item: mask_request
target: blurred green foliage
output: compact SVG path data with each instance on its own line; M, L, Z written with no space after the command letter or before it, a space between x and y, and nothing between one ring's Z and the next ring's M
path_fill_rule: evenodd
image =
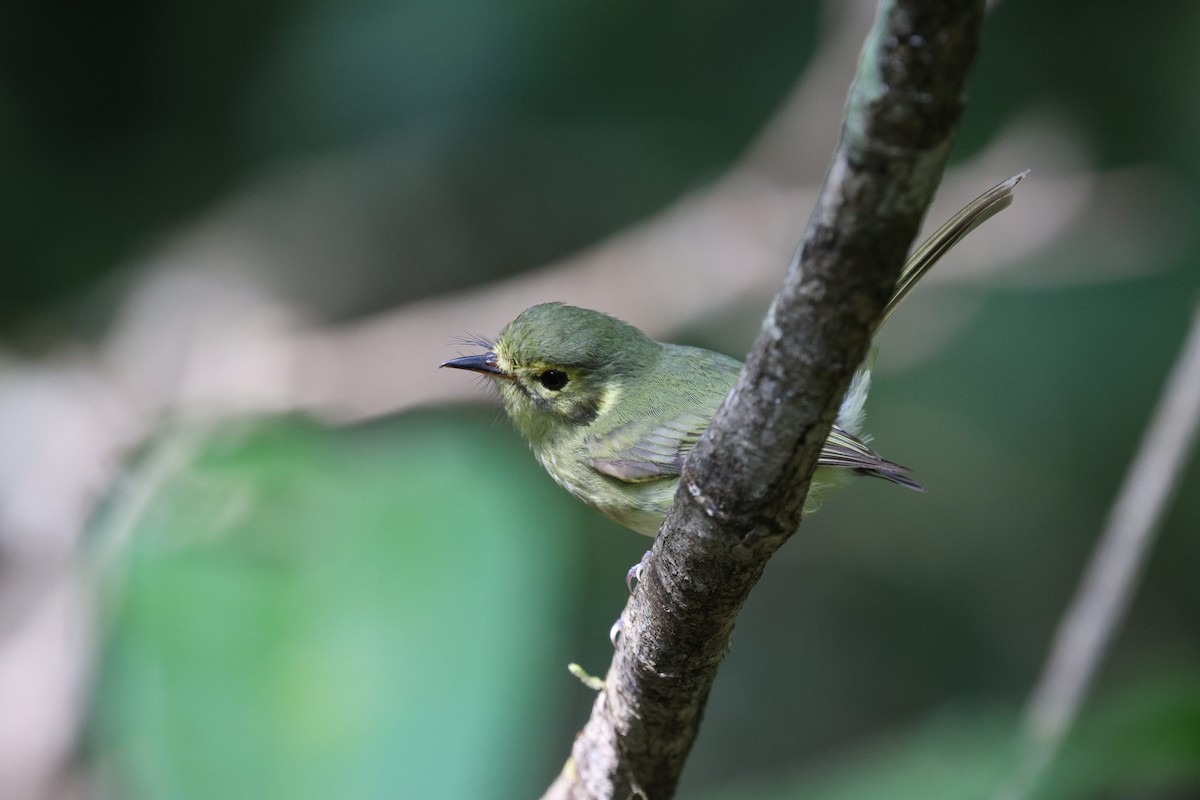
M592 243L720 173L753 138L801 73L820 40L820 3L739 3L357 2L179 3L57 6L17 0L0 9L0 328L20 342L103 329L121 267L218 203L319 158L359 158L374 204L362 223L382 242L381 269L336 305L297 270L289 283L315 317L346 316L503 277ZM117 797L529 797L557 771L593 697L564 671L569 660L601 673L608 659L607 629L625 600L621 577L647 543L578 507L543 475L512 433L458 408L345 430L289 419L217 432L198 459L164 483L105 576L105 652L88 747ZM889 374L887 331L868 419L883 453L913 467L931 492L921 497L863 480L836 497L774 561L741 618L680 792L683 797L968 797L1002 779L1013 713L1023 702L1172 359L1200 285L1200 234L1188 229L1182 239L1138 254L1138 277L1038 290L996 289L944 352L913 370ZM990 15L955 158L979 152L1015 117L1036 110L1065 122L1098 167L1148 166L1174 179L1185 215L1200 202L1199 7L1185 0L1134 5L1003 0ZM1062 797L1185 796L1196 787L1200 518L1200 470L1190 469L1134 607L1099 678L1097 697L1049 790ZM749 309L730 329L689 332L707 346L743 353L762 309ZM1025 275L1050 276L1088 253L1061 252L1022 267Z
M276 423L259 430L223 433L183 470L170 475L134 530L104 533L132 537L107 580L110 619L95 724L100 761L112 779L111 796L129 798L393 797L521 797L535 794L567 750L541 720L553 717L567 690L586 693L565 669L564 624L570 613L569 585L579 541L568 534L578 510L520 454L521 444L476 420L473 424L414 414L391 423L335 433L298 421Z
M757 800L925 800L929 798L953 798L957 800L994 800L1008 796L1020 786L1019 752L1013 734L1017 721L1007 714L963 709L908 725L883 741L841 756L822 768L791 776L740 784L721 791L701 794L704 800L730 800L753 797ZM1180 796L1180 787L1200 787L1200 740L1193 734L1200 723L1200 691L1190 676L1161 676L1133 687L1084 715L1053 770L1029 796L1038 800L1079 800L1104 797Z
M406 208L416 190L454 199L464 217L458 248L429 250L436 263L413 263L411 235L406 245L408 269L392 278L387 294L362 296L354 312L452 288L441 277L462 264L487 263L495 276L574 249L639 218L732 160L792 84L815 42L818 5L718 0L697 15L680 5L415 0L238 4L133 4L121 12L97 4L66 20L46 7L19 0L0 9L0 121L0 169L17 190L0 195L0 264L0 331L87 289L170 224L293 158L382 147L388 202Z

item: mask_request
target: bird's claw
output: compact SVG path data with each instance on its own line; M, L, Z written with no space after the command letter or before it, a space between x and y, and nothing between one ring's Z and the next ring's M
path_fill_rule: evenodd
M626 577L626 583L629 593L632 594L637 583L640 583L650 555L650 551L647 551L639 562L631 567L628 571ZM622 632L623 618L619 618L610 629L609 635L610 641L615 649L618 639Z
M651 551L647 551L639 562L631 567L627 572L626 581L627 589L631 595L636 584L641 582L642 578L650 552Z
M618 639L622 633L623 618L618 618L618 620L614 622L610 629L609 634L610 641L613 647L616 648Z

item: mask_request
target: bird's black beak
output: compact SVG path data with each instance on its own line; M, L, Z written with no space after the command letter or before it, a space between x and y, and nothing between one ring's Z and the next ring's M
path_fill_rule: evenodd
M497 366L495 353L490 352L478 355L460 357L444 362L441 367L467 370L506 378L511 377Z

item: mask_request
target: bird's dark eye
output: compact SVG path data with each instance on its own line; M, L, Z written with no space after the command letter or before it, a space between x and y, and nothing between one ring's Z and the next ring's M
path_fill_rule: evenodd
M537 380L546 388L552 391L556 391L560 390L568 383L569 377L565 372L553 369L549 369L542 372L537 376Z

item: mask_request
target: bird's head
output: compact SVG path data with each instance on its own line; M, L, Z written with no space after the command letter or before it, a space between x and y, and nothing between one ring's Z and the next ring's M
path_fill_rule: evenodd
M590 425L616 402L633 378L652 368L662 352L662 347L633 326L601 312L557 303L546 303L530 307L506 326L495 342L477 341L488 348L486 353L452 359L441 366L469 370L489 378L501 394L505 409L520 432L535 446L545 443L568 431Z

